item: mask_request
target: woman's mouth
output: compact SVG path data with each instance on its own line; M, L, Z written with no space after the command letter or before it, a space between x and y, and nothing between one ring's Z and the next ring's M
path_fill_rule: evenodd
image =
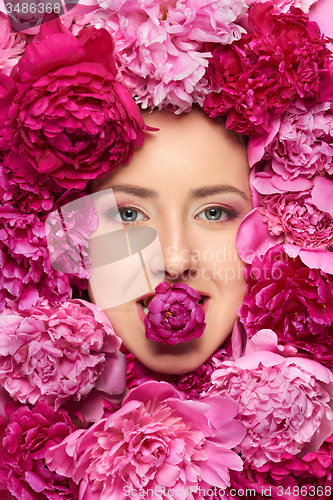
M137 304L143 312L145 316L148 314L149 310L148 311L148 306L154 295L149 295L139 300L138 299ZM200 305L205 313L207 309L209 300L210 298L209 296L204 294L200 294L201 297L199 301L198 300L198 305Z

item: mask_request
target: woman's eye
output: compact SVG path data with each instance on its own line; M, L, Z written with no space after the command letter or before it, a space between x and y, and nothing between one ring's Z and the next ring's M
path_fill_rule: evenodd
M131 207L119 207L107 211L105 215L106 215L107 219L114 220L118 222L129 223L133 223L145 220L146 218L142 212Z
M229 210L221 208L223 207L213 206L215 207L210 207L203 211L198 214L196 218L201 219L207 220L212 222L216 221L220 221L234 217L238 214L234 213L231 209Z

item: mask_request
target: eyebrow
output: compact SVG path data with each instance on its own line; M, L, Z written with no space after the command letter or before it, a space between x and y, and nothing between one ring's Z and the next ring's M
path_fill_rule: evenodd
M200 198L217 194L224 193L235 193L241 195L244 199L249 200L249 199L246 193L234 186L226 184L220 184L222 185L206 186L191 190L188 194L189 198Z
M156 191L149 189L133 185L124 184L121 184L117 185L111 186L111 189L115 192L124 192L126 193L135 195L141 198L148 198L155 199L159 197L158 193Z
M235 193L240 195L248 201L249 199L246 193L234 186L226 184L221 184L223 185L205 186L188 191L188 197L193 199L200 198L217 194L226 193ZM157 199L159 196L158 192L150 189L133 185L125 184L115 185L110 188L115 192L123 192L137 196L143 198Z

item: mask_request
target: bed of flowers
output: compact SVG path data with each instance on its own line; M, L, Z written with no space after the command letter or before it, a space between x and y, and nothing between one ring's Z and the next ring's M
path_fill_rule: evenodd
M333 169L333 61L329 18L333 18L328 0L176 0L87 0L60 18L54 17L36 28L13 32L6 14L0 13L0 494L2 500L106 500L143 497L196 500L243 498L250 489L257 500L331 499L333 495ZM151 372L124 350L105 313L84 298L88 276L78 262L82 257L89 272L87 241L99 223L91 206L61 214L57 209L89 193L89 182L128 161L144 140L146 128L138 108L165 108L177 113L188 112L196 102L211 117L226 116L226 127L247 136L253 208L240 225L237 246L246 267L247 292L232 334L222 347L194 372L170 377ZM193 309L193 290L167 290L163 284L163 297L149 316L149 335L172 344L179 341L158 320L161 309L172 307L179 312L173 331L179 332L184 308ZM181 341L200 335L205 324L198 310L191 318L191 329ZM67 235L61 226L66 217Z

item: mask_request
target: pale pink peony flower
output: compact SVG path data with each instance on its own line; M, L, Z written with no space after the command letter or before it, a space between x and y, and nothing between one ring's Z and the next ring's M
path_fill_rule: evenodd
M274 0L274 5L275 7L283 12L287 12L292 6L303 10L303 12L308 13L310 9L310 7L318 1L319 0ZM266 0L246 0L247 5L251 5L254 3L264 3L268 1Z
M65 196L62 200L63 204L56 210L50 213L46 220L46 235L48 252L51 258L53 269L69 275L73 277L90 279L91 273L91 259L88 252L90 235L97 229L99 222L94 205L92 197L88 195L66 203Z
M333 51L332 37L333 39L333 18L332 5L330 0L318 0L311 8L309 12L309 19L318 23L322 32L327 36L331 43L330 42L329 48Z
M108 14L106 22L115 40L115 52L120 62L120 81L123 82L143 108L151 108L155 107L171 109L177 113L190 110L193 103L203 104L204 97L210 92L210 87L204 75L211 53L203 49L205 42L228 44L239 38L245 30L238 24L246 12L246 6L243 1L219 0L182 0L166 2L159 0L116 0L111 3L100 1L101 19L94 17L92 21L104 26L105 13Z
M277 236L284 234L284 242L297 245L301 247L314 248L326 248L332 246L333 242L333 218L329 213L319 210L314 203L310 191L301 192L265 195L260 197L260 211L263 215L264 222L268 224L268 229L271 234Z
M7 15L0 11L0 73L8 74L13 66L15 66L24 50L26 43L25 37L20 33L13 33Z
M333 206L332 199L333 179L325 175L316 175L310 179L306 176L300 175L292 179L285 180L268 166L261 169L258 164L251 172L250 181L254 209L245 216L240 225L237 235L237 250L243 261L252 264L254 257L264 255L268 250L278 244L282 244L286 253L293 258L299 256L304 264L312 269L320 269L325 272L333 274L332 233Z
M246 436L236 449L251 467L258 468L269 462L280 462L282 453L287 452L294 456L309 451L316 451L327 437L333 433L333 413L331 407L332 402L333 376L329 369L310 359L293 357L283 357L279 348L276 335L270 330L261 330L247 344L245 355L233 362L223 361L217 364L217 368L212 377L212 388L207 395L231 397L239 404L240 410L238 417L247 429Z
M45 301L40 302L27 313L20 312L14 304L10 302L0 317L0 382L12 398L21 402L34 404L41 399L57 408L70 398L77 401L86 396L94 387L109 395L122 393L125 388L126 369L124 355L118 352L121 341L115 334L105 314L92 304L84 301L73 300L51 306ZM117 365L121 365L120 370Z
M234 418L238 411L237 405L228 398L207 398L204 403L196 401L182 401L178 392L168 382L152 382L145 383L129 392L125 398L121 409L108 418L104 418L87 430L80 430L47 453L47 463L50 469L73 479L79 486L79 500L118 500L123 497L125 490L141 489L157 491L161 488L193 488L186 498L191 499L196 498L193 493L197 487L215 486L223 488L229 485L229 469L242 470L242 461L231 449L244 437L244 426Z
M248 150L249 160L251 166L263 158L267 159L272 170L284 180L294 179L301 175L311 178L315 175L333 174L332 160L333 156L333 103L327 102L309 106L300 100L295 102L280 116L275 116L271 123L270 131L249 138Z

